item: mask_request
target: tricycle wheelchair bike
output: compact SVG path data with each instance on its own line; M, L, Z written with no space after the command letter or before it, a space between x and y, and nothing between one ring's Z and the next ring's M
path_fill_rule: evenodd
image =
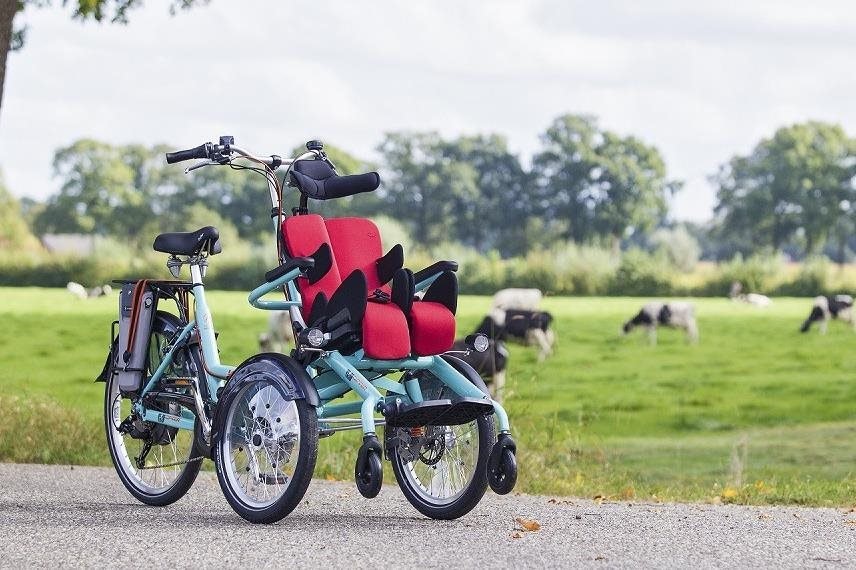
M375 190L381 183L377 172L340 177L318 141L309 141L306 152L293 159L257 156L235 146L232 137L221 137L219 143L167 154L167 162L201 159L185 172L214 164L264 174L268 183L280 266L265 274L265 282L250 293L249 304L260 309L288 311L297 345L290 355L263 352L235 367L221 364L203 281L210 257L222 251L217 230L209 226L193 232L160 234L154 241L154 250L169 254L167 265L175 280L121 280L119 319L113 323L110 353L98 380L105 382L105 424L110 455L122 483L142 503L165 506L179 499L192 486L204 458L213 458L220 487L235 512L252 523L275 523L299 505L315 469L319 439L344 430L362 430L363 442L356 453L354 475L359 492L370 499L379 493L383 479L383 459L388 459L403 494L418 511L434 519L455 519L476 507L489 485L498 494L510 493L517 480L516 448L505 409L492 399L478 374L450 351L454 340L457 303L456 263L444 260L416 273L405 267L400 244L383 253L378 229L370 220L358 218L324 218L309 212L309 200L328 200ZM299 191L299 203L287 216L282 202L285 184ZM487 338L479 335L467 338L468 350L486 350ZM183 265L189 266L190 281L177 280ZM277 290L284 292L284 301L262 298Z

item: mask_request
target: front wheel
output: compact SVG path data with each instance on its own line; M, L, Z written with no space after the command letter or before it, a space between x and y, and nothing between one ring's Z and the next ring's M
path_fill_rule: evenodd
M484 495L488 486L487 475L487 464L495 437L495 428L492 416L480 416L469 423L457 425L385 428L385 437L395 478L408 501L420 512L430 518L448 520L459 518L472 510ZM420 387L426 400L454 397L450 390L431 374L425 371L420 378Z
M219 436L214 445L214 457L219 483L228 502L241 517L253 523L274 523L285 517L297 506L307 490L316 462L318 442L317 411L303 399L291 399L291 390L275 375L260 373L245 378L221 402L222 423L218 427Z

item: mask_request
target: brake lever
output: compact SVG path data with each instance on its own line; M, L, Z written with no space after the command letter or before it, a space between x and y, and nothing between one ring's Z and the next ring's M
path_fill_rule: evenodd
M209 161L202 161L195 164L189 167L185 168L184 173L188 174L192 171L206 166L219 164L217 162L208 160Z

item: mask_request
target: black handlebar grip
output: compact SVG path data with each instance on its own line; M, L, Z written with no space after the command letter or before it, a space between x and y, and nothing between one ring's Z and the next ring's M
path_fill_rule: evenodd
M184 150L166 153L166 160L168 164L171 164L193 159L204 159L209 158L211 147L211 143L205 143L195 148Z

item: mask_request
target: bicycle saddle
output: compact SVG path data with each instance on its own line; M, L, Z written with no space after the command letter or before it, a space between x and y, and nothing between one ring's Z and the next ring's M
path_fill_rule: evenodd
M193 256L203 252L214 255L222 251L218 230L211 225L192 232L186 232L164 233L157 236L152 246L155 251L177 255L184 255Z
M373 172L355 175L339 176L331 166L325 160L300 160L295 162L290 173L289 185L297 188L303 193L313 199L324 200L343 197L361 193L374 191L380 185L380 178L377 172Z

